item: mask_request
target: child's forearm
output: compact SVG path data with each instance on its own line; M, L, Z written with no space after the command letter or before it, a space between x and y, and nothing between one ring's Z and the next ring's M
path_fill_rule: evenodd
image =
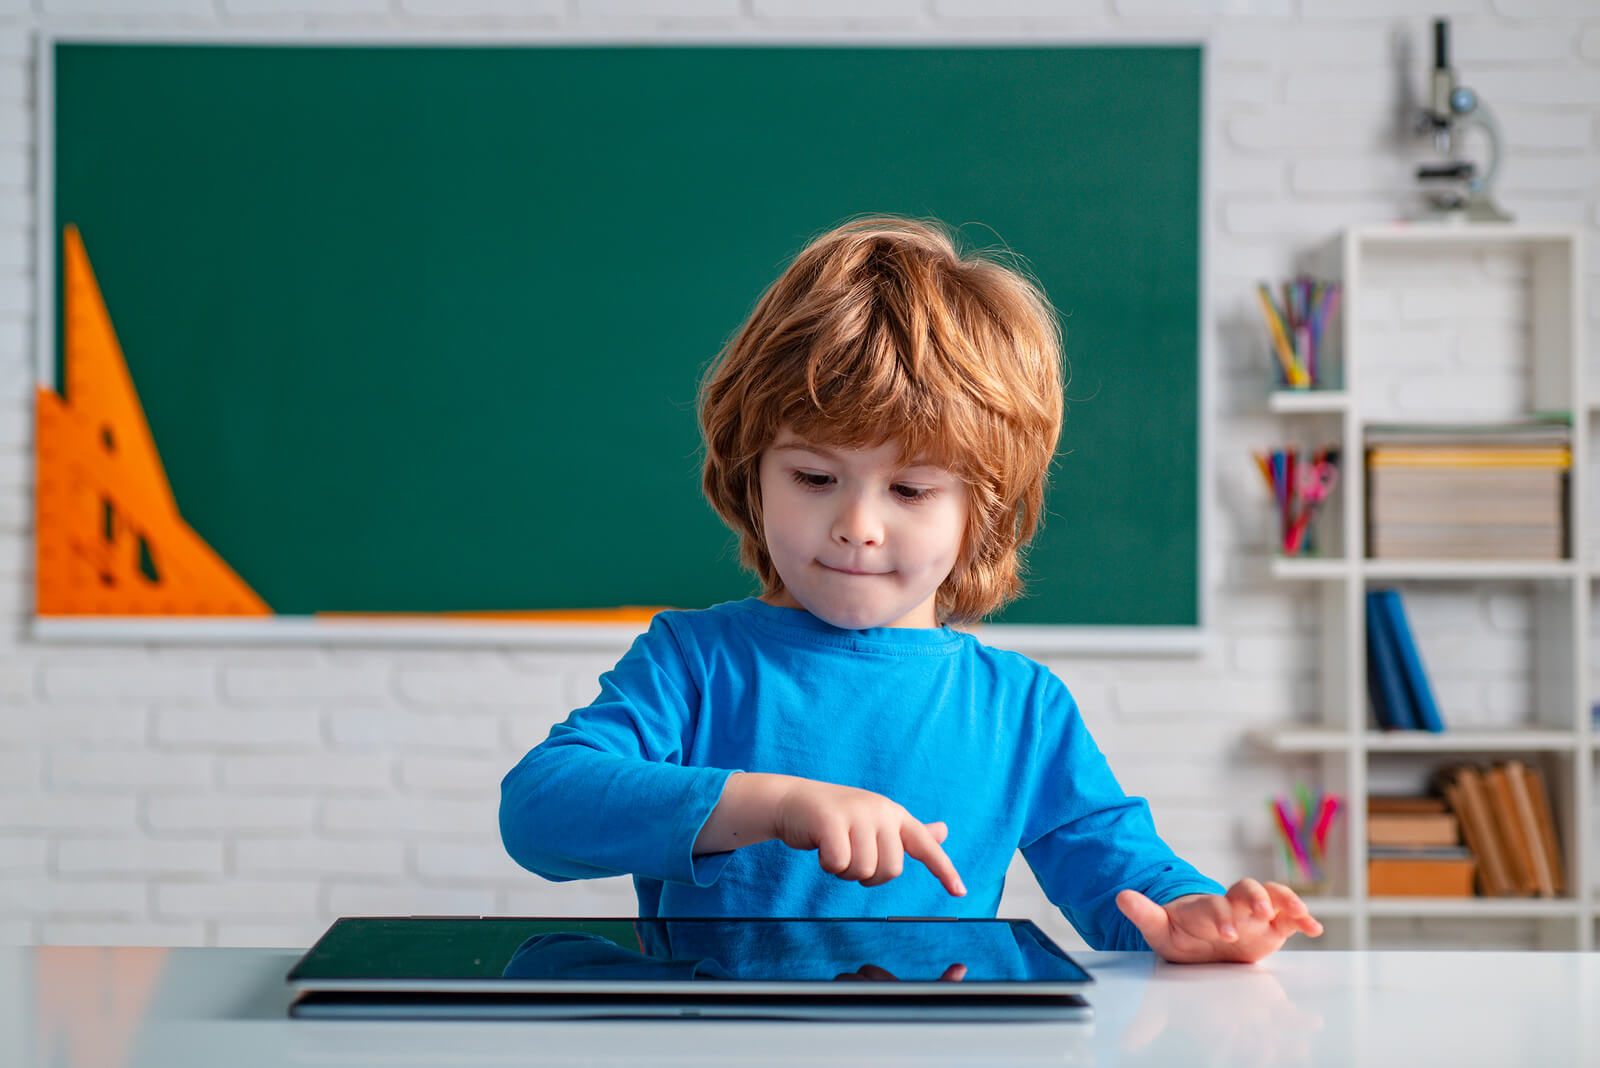
M693 847L694 855L729 851L777 837L776 812L779 799L797 781L793 776L759 773L736 772L728 778L721 797L702 827Z

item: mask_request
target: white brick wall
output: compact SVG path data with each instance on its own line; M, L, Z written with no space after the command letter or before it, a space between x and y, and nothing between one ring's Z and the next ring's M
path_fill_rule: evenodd
M1279 430L1260 410L1268 359L1248 290L1258 278L1287 274L1302 246L1350 223L1394 216L1421 150L1396 141L1397 101L1420 94L1432 15L1453 15L1455 63L1498 115L1510 149L1501 198L1522 220L1573 223L1589 229L1591 353L1600 332L1600 11L1588 0L878 0L208 0L0 0L0 617L0 941L304 945L336 915L359 912L627 914L634 905L628 880L552 885L515 869L497 843L497 779L572 706L586 702L615 653L40 646L22 628L31 602L31 404L35 234L33 32L38 28L365 30L615 33L905 33L913 35L1208 36L1214 77L1210 280L1218 325L1212 568L1217 641L1197 659L1065 659L1055 662L1128 788L1149 795L1159 823L1178 850L1222 878L1269 871L1269 834L1261 797L1309 771L1309 763L1259 758L1240 741L1247 727L1316 718L1316 610L1304 592L1265 579L1263 502L1242 451L1274 440ZM1394 358L1367 382L1396 415L1442 400L1464 412L1518 402L1527 384L1492 371L1521 336L1525 279L1515 266L1483 261L1428 292L1386 290L1380 275L1358 327ZM1431 590L1411 603L1444 699L1460 724L1514 722L1528 715L1528 600L1521 592L1460 586ZM1075 941L1018 863L1002 906ZM1514 925L1492 935L1480 924L1393 922L1396 937L1527 941ZM1470 331L1448 324L1459 314L1491 317ZM1468 387L1440 395L1438 368Z

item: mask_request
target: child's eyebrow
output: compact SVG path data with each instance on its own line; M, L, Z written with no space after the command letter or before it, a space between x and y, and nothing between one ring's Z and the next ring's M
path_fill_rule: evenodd
M773 451L801 451L813 453L837 462L841 459L836 452L825 447L796 440L772 445ZM944 468L932 458L920 457L900 464L903 469L926 467Z
M773 445L772 448L777 451L787 450L812 452L829 458L838 459L837 454L828 449L801 441L790 441Z

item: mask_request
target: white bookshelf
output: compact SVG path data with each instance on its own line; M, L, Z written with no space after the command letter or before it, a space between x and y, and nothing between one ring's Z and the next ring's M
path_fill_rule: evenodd
M1329 345L1339 389L1274 392L1267 407L1279 417L1284 438L1307 446L1337 439L1342 451L1339 487L1317 523L1319 558L1272 558L1269 572L1279 581L1309 584L1319 605L1321 654L1316 722L1252 733L1253 742L1272 754L1312 765L1319 784L1348 798L1327 894L1314 899L1314 912L1333 918L1334 946L1381 947L1395 920L1516 921L1531 925L1536 943L1552 948L1593 950L1600 916L1593 804L1600 740L1591 724L1591 611L1600 558L1590 547L1589 457L1600 409L1585 399L1581 234L1574 228L1397 224L1350 228L1311 253L1302 267L1315 276L1343 283L1342 308ZM1560 561L1374 560L1365 558L1363 427L1376 422L1455 422L1523 416L1550 410L1571 410L1573 422L1569 515L1573 559ZM1485 763L1502 755L1522 757L1544 770L1564 856L1567 896L1555 899L1456 899L1368 898L1365 797L1409 776L1420 787L1433 770L1456 759ZM1526 607L1528 672L1525 715L1506 725L1454 724L1448 700L1441 703L1444 733L1377 731L1368 708L1365 656L1365 593L1371 586L1392 584L1418 595L1445 588L1491 592ZM1503 355L1517 365L1483 369L1484 351L1475 348L1459 381L1441 374L1438 406L1404 374L1410 354L1379 337L1384 323L1448 323L1453 295L1440 279L1457 270L1478 273L1499 289L1487 304L1510 315ZM1503 386L1474 396L1471 375ZM1413 630L1427 626L1412 612Z

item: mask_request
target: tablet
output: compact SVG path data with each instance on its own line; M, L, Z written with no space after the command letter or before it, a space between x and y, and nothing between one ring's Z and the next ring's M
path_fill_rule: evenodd
M950 1019L971 1020L1086 1019L1090 1011L1081 994L1092 978L1030 921L998 919L847 919L364 917L338 919L286 976L295 993L291 1016L398 1018L751 1017L801 1019Z

